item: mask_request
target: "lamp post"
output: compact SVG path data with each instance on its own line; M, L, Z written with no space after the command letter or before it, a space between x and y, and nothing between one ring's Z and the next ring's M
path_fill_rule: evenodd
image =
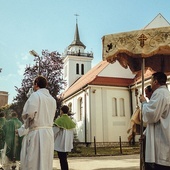
M41 75L40 68L40 57L36 51L32 50L28 52L35 57L37 57L39 62L38 63L38 74Z

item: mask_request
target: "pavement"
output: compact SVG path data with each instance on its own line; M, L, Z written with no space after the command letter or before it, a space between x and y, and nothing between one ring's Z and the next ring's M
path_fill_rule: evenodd
M69 170L139 170L140 168L140 155L138 154L134 155L130 155L112 156L105 156L87 157L68 157ZM53 164L53 170L60 170L60 166L59 161L58 159L54 159Z

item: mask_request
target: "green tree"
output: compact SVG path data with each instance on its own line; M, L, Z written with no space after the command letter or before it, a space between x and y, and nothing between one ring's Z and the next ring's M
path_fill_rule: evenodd
M47 50L42 50L42 55L34 58L35 64L32 66L28 65L25 69L24 78L22 81L21 86L20 88L16 87L17 95L14 99L14 103L12 105L13 109L17 111L17 112L21 114L22 112L23 107L28 97L27 94L31 87L32 89L32 85L35 78L38 74L39 73L43 76L47 78L48 84L48 88L51 95L55 98L57 103L58 103L58 99L60 101L61 99L57 97L60 93L60 91L64 88L65 82L63 79L63 75L62 71L63 67L63 62L61 56L58 52L54 51L55 52L50 52Z

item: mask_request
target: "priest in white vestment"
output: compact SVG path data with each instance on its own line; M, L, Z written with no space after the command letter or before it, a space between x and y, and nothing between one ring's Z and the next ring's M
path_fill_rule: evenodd
M160 170L169 170L170 168L170 93L166 85L167 77L164 73L160 72L159 72L152 74L151 83L151 87L153 91L153 93L148 103L147 104L146 100L142 94L140 97L140 102L142 102L142 107L143 121L147 123L146 134L146 140L145 161L145 170L151 170L149 169Z
M48 90L46 89L47 83L46 79L42 76L38 76L35 80L33 85L34 93L32 93L26 102L23 109L22 117L24 121L25 127L26 129L29 128L29 131L24 142L25 158L25 160L21 159L22 169L25 170L52 170L53 166L54 144L54 136L52 126L53 126L53 122L56 110L56 103L55 99L51 96Z

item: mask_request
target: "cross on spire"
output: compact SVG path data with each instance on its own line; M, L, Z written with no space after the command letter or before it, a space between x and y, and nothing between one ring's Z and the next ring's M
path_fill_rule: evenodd
M141 34L139 38L136 40L140 41L140 45L143 49L144 43L144 41L148 40L147 39L147 37L143 34Z
M76 17L76 25L77 23L77 18L79 15L78 14L74 14Z

